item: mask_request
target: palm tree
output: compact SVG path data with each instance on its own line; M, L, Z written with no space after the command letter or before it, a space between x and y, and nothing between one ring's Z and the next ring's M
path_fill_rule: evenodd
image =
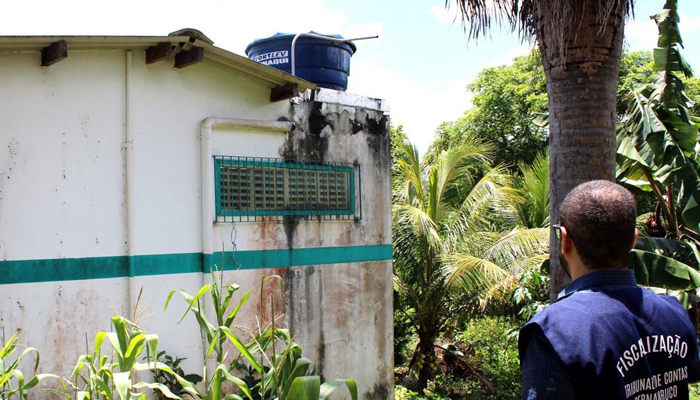
M525 39L534 39L539 47L546 77L549 102L551 189L551 221L559 221L558 208L566 194L579 183L594 179L615 180L615 152L616 94L625 18L632 12L633 0L456 0L471 37L477 37L486 33L493 21L505 21ZM558 258L552 258L550 296L554 297L568 282L568 278L559 267ZM552 251L558 247L552 232Z
M492 146L469 137L458 147L446 150L437 156L433 162L421 162L416 148L406 141L396 146L394 165L395 172L393 218L395 288L414 312L408 315L416 330L419 341L408 367L418 375L415 384L423 389L435 367L435 343L442 332L472 305L474 300L498 284L513 281L517 275L529 265L542 262L548 247L548 229L517 229L517 211L513 204L521 199L511 185L511 178L505 167L489 168L487 155Z
M549 199L550 191L548 149L542 153L538 154L530 165L520 165L520 175L516 176L514 185L521 193L522 201L516 204L518 212L518 224L523 227L532 228L542 228L549 227L550 223L550 203Z

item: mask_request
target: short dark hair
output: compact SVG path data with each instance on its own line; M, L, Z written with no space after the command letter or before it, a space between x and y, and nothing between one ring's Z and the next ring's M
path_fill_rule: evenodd
M634 197L628 190L617 184L604 180L594 180L576 186L565 198L560 207L560 224L566 228L583 263L588 269L606 269L617 268L626 265L628 255L633 245L636 225L636 206Z

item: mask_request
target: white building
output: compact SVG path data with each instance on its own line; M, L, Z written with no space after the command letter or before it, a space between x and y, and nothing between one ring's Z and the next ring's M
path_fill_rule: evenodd
M285 279L285 293L274 293L285 315L284 320L308 357L316 362L325 378L356 378L363 399L393 398L393 362L389 122L383 102L326 89L216 47L196 36L135 37L92 37L0 37L0 326L6 337L21 328L21 343L41 349L41 371L68 376L79 355L85 352L85 338L109 328L110 317L116 312L128 314L143 287L140 304L150 306L139 324L160 336L162 349L187 359L184 370L200 373L202 366L202 341L195 321L189 317L177 324L186 304L177 297L165 312L162 307L169 289L180 288L195 293L207 280L212 264L227 266L226 279L252 289L266 275L279 274ZM256 315L270 306L254 295L239 322L253 326Z

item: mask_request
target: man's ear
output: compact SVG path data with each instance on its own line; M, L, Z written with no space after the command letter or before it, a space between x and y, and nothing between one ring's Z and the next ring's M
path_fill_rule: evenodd
M573 243L565 227L561 226L561 250L562 254L566 254L570 252L573 246Z
M635 246L639 235L638 229L635 228L634 238L632 244L632 248L630 250L634 249Z

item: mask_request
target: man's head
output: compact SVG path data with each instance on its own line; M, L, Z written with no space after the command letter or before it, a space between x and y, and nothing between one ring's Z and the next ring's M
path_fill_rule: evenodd
M566 257L575 253L585 268L591 270L622 268L626 267L628 254L634 245L637 236L636 227L636 206L634 198L630 192L621 186L605 180L595 180L578 185L566 196L560 207L560 225L565 228L562 240L562 251ZM567 247L573 245L573 249Z

